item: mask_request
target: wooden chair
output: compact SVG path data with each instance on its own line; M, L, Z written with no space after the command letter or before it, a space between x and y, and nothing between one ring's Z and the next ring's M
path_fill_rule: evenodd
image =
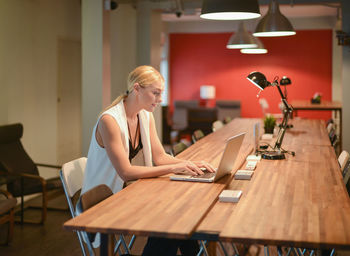
M205 136L203 132L201 131L203 130L196 130L192 135L192 139L193 143L194 143L199 140Z
M178 143L173 146L172 147L172 155L175 156L183 151L188 147L185 143L181 142Z
M213 122L212 127L212 131L214 132L223 127L224 125L222 121L220 120L215 120L217 121Z
M3 244L8 244L12 241L14 225L14 208L16 205L17 201L9 192L0 189L0 193L2 196L0 199L0 225L7 223L9 223L8 226L7 239L5 243Z
M60 173L60 178L62 182L67 201L71 215L73 218L79 215L79 214L112 195L113 194L109 187L103 184L97 186L83 194L78 201L81 191L87 158L83 157L64 164ZM77 234L83 255L95 255L94 248L99 247L100 239L95 237L96 234L78 231ZM130 253L129 251L135 239L135 236L133 236L129 245L127 246L123 236L121 235L114 250L118 251L121 244L124 246L126 253ZM86 244L87 252L85 248L84 243Z
M7 184L7 190L15 197L21 197L21 215L23 221L23 196L38 193L42 193L42 210L40 222L30 220L26 220L23 222L36 223L43 223L46 219L48 198L47 191L62 188L61 182L60 182L58 177L46 180L39 175L38 166L49 167L49 168L60 169L61 166L35 163L26 152L20 140L23 134L23 128L22 124L18 123L16 124L0 126L0 175L8 177L18 177L18 178Z

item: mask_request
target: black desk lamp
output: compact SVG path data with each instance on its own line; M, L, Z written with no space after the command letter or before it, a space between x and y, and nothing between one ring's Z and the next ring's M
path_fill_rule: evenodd
M281 147L285 132L287 128L288 124L288 120L293 110L292 106L288 104L285 96L282 91L278 82L278 77L275 77L273 82L271 83L266 79L265 75L259 72L251 72L247 77L247 79L261 90L263 90L267 87L272 86L276 86L280 94L283 103L285 107L282 123L281 123L276 142L274 146L271 151L266 151L262 154L262 158L266 159L275 160L285 159L285 152L295 156L295 152L285 150Z

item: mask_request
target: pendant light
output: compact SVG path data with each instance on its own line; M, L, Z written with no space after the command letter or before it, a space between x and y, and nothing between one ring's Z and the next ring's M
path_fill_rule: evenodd
M268 13L260 20L253 35L257 37L266 37L289 36L297 34L294 30L292 25L288 19L280 12L279 5L277 0L271 0L269 7Z
M203 0L202 4L202 8L200 17L204 19L219 20L239 20L252 19L257 18L261 16L259 8L258 0Z
M251 33L247 31L243 22L240 22L239 26L238 31L231 36L228 42L226 47L229 49L235 49L250 48L254 48L258 46L256 41L254 37Z
M257 47L255 48L245 48L240 50L241 53L246 54L266 54L268 51L264 46L261 40L260 39L255 37L255 39L257 43Z

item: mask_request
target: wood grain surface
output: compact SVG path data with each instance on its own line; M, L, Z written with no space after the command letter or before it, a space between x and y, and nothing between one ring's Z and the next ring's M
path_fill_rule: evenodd
M292 103L291 104L295 110L341 110L342 108L342 103L338 101L328 101L322 100L320 104L312 104L310 100L294 100L290 102Z
M151 235L178 238L187 238L194 234L195 237L214 235L219 239L226 241L317 248L350 248L350 204L348 195L342 179L334 150L330 145L324 122L315 120L292 120L294 127L287 131L282 146L288 150L296 151L296 156L287 155L286 159L277 161L265 160L260 161L251 180L234 180L233 175L220 179L218 183L210 184L192 182L170 181L168 176L151 179L141 179L77 217L65 223L64 227L69 230L85 230L93 232L116 233L129 233L141 235ZM178 155L179 158L193 160L205 160L217 168L227 138L242 132L247 132L232 174L245 165L246 156L252 152L254 142L253 129L254 123L262 121L259 119L235 119L214 133L208 135ZM216 200L223 189L238 189L244 191L239 203L221 203Z
M121 191L75 218L65 223L64 228L71 230L85 230L90 232L117 233L159 236L175 238L189 238L197 226L216 201L221 192L231 180L233 176L227 176L212 184L196 182L170 181L165 175L165 177L150 179L142 179L132 184ZM213 166L217 167L227 138L247 130L247 125L253 122L250 120L243 120L244 126L236 125L234 122L226 126L219 131L203 138L185 151L178 155L180 158L192 160L204 160L210 162ZM236 162L237 169L243 162L246 156L251 150L250 142L250 137L246 136L238 158Z
M293 120L294 128L287 132L284 147L297 152L295 157L288 155L286 160L273 161L269 160L261 160L258 164L252 179L248 181L233 180L227 188L242 190L243 194L239 202L235 204L217 202L196 230L196 234L218 234L220 239L227 241L316 248L350 248L350 223L346 220L350 219L350 204L348 195L344 185L334 150L328 143L329 139L325 134L325 126L324 122L313 120ZM316 145L311 144L314 140Z

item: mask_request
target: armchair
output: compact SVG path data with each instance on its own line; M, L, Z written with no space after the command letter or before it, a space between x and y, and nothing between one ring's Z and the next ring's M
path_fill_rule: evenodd
M0 224L4 224L8 222L9 223L7 235L7 239L5 243L6 244L7 244L11 241L13 236L14 222L14 207L16 206L17 200L8 192L0 189L1 198L0 199Z
M57 189L62 187L59 177L46 180L40 176L37 166L41 166L60 169L60 166L34 163L25 150L20 140L23 134L23 125L19 123L16 124L0 126L0 176L12 177L11 181L7 183L7 190L15 197L21 197L21 222L23 222L23 196L38 193L42 193L42 210L40 222L28 221L24 221L31 223L42 223L46 220L48 196L47 193L50 190Z

